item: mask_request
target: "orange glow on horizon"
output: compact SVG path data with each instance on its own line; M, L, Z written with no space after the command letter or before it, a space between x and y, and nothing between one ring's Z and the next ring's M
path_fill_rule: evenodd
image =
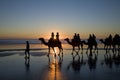
M30 34L26 33L28 34L23 33L19 34L21 33L11 34L2 34L0 35L0 39L37 39L41 37L46 39L50 39L51 35L51 34L53 31L56 38L56 33L59 32L59 39L72 38L73 38L74 34L75 33L65 33L61 31L56 30L54 31L55 30L50 30L50 31L46 33L47 32L41 33L43 32L39 33L28 33ZM97 38L104 38L108 36L110 35L108 34L112 34L113 37L115 34L116 33L93 33L95 34ZM82 39L87 39L89 36L89 34L94 34L92 33L81 33L79 32L81 40Z

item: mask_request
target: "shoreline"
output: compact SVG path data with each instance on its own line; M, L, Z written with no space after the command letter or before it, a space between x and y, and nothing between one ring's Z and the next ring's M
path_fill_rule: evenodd
M0 49L0 52L13 51L25 51L25 49ZM35 49L30 49L30 51L34 51L43 50L47 50L47 48L37 48Z
M0 49L0 52L13 51L25 51L25 49ZM48 48L33 48L35 49L30 49L30 51L35 51L44 50L48 50ZM65 48L62 50L72 50L72 48ZM106 50L103 48L98 48L98 50ZM83 50L87 50L87 48L83 48ZM113 48L109 49L107 50L113 50L111 49ZM76 50L78 50L77 48ZM94 48L93 49L94 51ZM81 50L80 49L80 51L81 51Z

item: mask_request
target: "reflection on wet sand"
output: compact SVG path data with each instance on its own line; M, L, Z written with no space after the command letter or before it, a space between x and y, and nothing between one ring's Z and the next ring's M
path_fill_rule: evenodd
M94 53L90 53L88 54L87 52L86 56L87 54L87 60L84 60L83 57L83 52L81 52L81 56L79 52L80 51L77 51L73 54L72 52L72 60L67 67L67 70L70 70L71 67L74 72L79 72L82 66L85 66L87 64L88 67L90 71L96 69L97 60L98 58L98 54L96 53L92 54ZM76 54L75 55L75 53L76 53Z
M26 71L29 71L30 69L30 57L25 57L25 65Z
M104 64L111 69L112 69L115 64L115 67L119 67L120 63L120 53L118 52L117 54L117 52L112 54L112 52L111 54L108 50L108 53L105 53L104 58L104 59L101 63L101 65L105 65Z
M50 57L46 57L45 54L47 54L47 49L46 51L36 52L31 52L31 55L33 54L34 56L30 56L30 58L22 58L25 57L17 54L25 54L22 52L18 53L16 52L17 55L8 56L1 58L0 59L0 69L1 73L0 80L10 80L8 79L21 80L81 80L79 79L86 80L90 80L88 79L94 80L98 80L96 79L103 80L115 80L119 79L120 69L120 54L117 52L112 53L111 50L107 54L105 50L100 50L98 56L97 53L91 53L93 54L88 53L86 56L86 51L83 50L82 54L81 55L81 50L77 52L74 51L73 55L71 55L72 51L70 50L64 50L64 55L63 57L61 53L59 57L58 54L57 49L55 50L56 54L56 58L54 55L54 53L49 56ZM101 62L102 60L102 64ZM6 70L7 68L7 72ZM37 56L39 57L36 57ZM101 77L102 76L104 77Z
M48 56L48 67L46 73L45 73L43 78L41 79L44 80L67 80L65 76L63 76L63 73L61 71L63 59L63 55L59 55L58 53L58 56L56 56L53 54L50 56ZM52 59L51 57L52 55ZM57 54L57 53L56 52L56 54Z
M86 64L85 63L83 60L83 54L81 54L81 58L79 52L80 51L73 51L75 52L74 54L72 50L72 60L67 67L67 69L68 71L71 67L75 72L79 72L82 66ZM76 53L76 54L75 55L75 53Z
M88 61L87 61L90 71L96 69L96 66L98 58L98 54L96 53L92 54L94 53L90 53L89 55L87 54Z

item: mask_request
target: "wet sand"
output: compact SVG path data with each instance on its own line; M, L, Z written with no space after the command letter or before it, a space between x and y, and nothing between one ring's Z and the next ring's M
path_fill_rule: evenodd
M98 55L98 57L96 53L90 58L88 58L86 54L86 50L82 51L83 55L82 56L81 51L77 54L75 51L71 56L72 50L64 50L63 53L63 58L61 54L61 56L56 56L56 57L51 54L50 53L49 59L46 55L48 50L42 50L38 51L35 51L31 52L30 51L31 55L29 59L24 57L24 52L20 51L10 52L1 52L0 55L0 80L117 80L120 78L119 73L120 75L120 61L117 55L117 59L113 59L113 53L110 51L109 55L106 56L106 51L102 50L99 50Z

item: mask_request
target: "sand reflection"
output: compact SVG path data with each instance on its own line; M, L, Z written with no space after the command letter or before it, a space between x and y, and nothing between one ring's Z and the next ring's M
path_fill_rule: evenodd
M41 79L46 80L66 80L66 78L62 72L61 71L62 67L61 69L63 60L63 55L59 55L58 57L58 55L56 56L53 54L50 54L52 55L48 57L48 68L45 74L44 73L44 77ZM56 53L55 54L59 54L56 52L58 52L56 48L55 51Z

